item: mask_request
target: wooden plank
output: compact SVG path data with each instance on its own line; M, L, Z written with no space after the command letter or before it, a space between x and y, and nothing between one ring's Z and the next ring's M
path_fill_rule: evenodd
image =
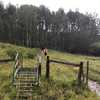
M47 56L46 69L46 78L49 79L50 75L50 67L49 62L50 64L49 60L49 56Z
M78 86L80 87L82 84L82 79L83 67L83 62L80 62L79 72L78 77Z
M38 75L41 76L41 63L39 63L38 70Z
M89 61L87 61L87 67L86 78L86 85L88 88L88 82L89 70Z
M18 51L15 58L15 60L18 60L19 55Z
M69 66L79 67L81 65L79 64L72 63L70 62L66 62L54 60L50 60L50 62L62 64L71 65Z
M10 62L15 60L12 59L2 59L1 58L0 63L5 63Z

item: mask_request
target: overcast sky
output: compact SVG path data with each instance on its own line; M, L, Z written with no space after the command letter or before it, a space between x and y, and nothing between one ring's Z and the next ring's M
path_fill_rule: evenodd
M85 12L94 13L95 12L99 14L100 17L100 0L1 0L0 1L3 1L4 4L6 4L10 3L15 5L19 4L18 5L26 4L30 4L38 6L42 4L49 8L51 10L56 11L60 8L65 8L63 9L67 12L69 9L76 10L74 9L79 8L79 11L85 13Z

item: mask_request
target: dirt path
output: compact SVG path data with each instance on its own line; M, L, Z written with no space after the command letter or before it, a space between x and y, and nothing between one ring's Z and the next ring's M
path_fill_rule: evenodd
M88 85L91 91L95 92L99 97L100 95L100 84L97 83L97 82L89 80Z

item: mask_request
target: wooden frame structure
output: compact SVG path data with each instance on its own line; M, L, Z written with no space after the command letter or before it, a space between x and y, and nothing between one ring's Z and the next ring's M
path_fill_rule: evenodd
M88 78L89 66L89 62L87 62L87 69L86 76L85 78L85 74L84 76L83 66L83 62L81 62L78 64L73 63L69 62L59 61L50 59L49 55L48 57L47 55L46 68L46 74L45 74L47 79L51 78L50 77L50 63L53 63L51 62L56 63L68 65L75 67L78 67L79 68L78 79L78 86L80 86L84 83L86 77L86 79L86 84L88 87Z

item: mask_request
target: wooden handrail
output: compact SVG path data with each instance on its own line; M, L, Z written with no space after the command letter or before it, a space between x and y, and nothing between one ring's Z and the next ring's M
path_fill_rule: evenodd
M19 66L22 67L20 60L20 56L18 52L17 53L15 57L15 62L13 70L13 83L14 81L15 76L16 77L17 70L19 70Z

